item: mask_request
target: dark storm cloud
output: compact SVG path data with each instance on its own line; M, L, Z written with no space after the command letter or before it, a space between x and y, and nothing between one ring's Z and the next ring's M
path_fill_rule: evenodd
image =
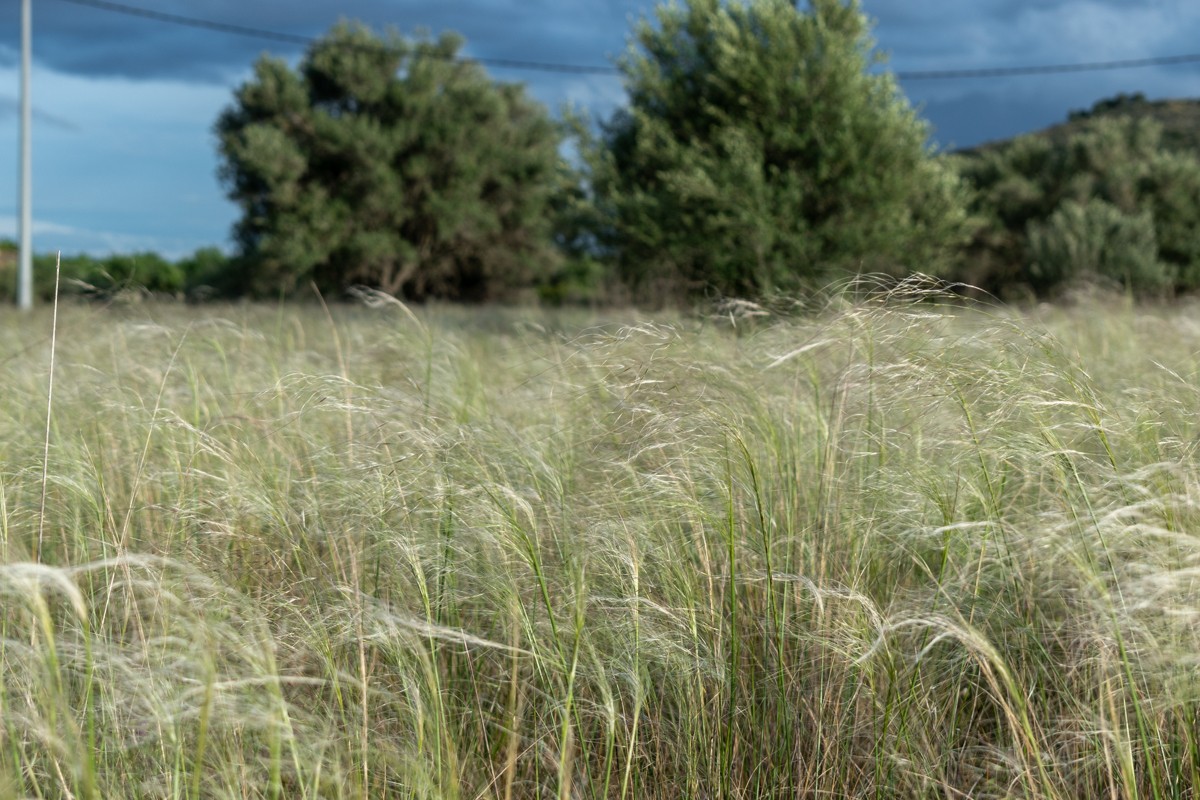
M1105 61L1200 53L1200 7L1191 0L1149 0L1133 4L1124 0L980 0L973 2L902 0L865 0L866 11L877 21L874 33L882 50L889 54L889 66L897 72ZM1084 73L938 81L902 81L902 89L934 126L934 140L943 146L965 146L1039 129L1064 119L1070 110L1089 107L1096 100L1122 92L1142 92L1152 98L1198 95L1200 64Z
M1108 60L1200 51L1200 5L1191 0L941 0L864 0L865 11L876 20L874 34L892 69L902 71ZM360 19L378 30L392 25L408 36L418 30L462 32L469 56L607 66L624 50L632 20L651 11L653 0L358 0L340 3L226 0L125 0L130 4L156 11L316 38L341 17ZM55 0L35 3L35 55L38 63L61 72L98 78L167 79L228 86L265 50L286 57L298 57L303 47L143 19ZM934 124L938 141L963 145L1045 125L1116 90L1142 91L1153 98L1194 92L1198 66L1165 69L995 80L907 81L901 87ZM567 100L607 111L620 97L620 82L613 78L589 78L493 68L496 77L527 82L536 95L553 106ZM0 3L0 31L11 31L13 40L0 43L0 66L15 61L18 3Z
M942 148L950 149L1017 135L1061 121L1066 115L1061 98L1034 94L989 92L976 91L955 98L929 102L921 109L924 116L932 121L934 141Z
M623 48L627 15L639 7L637 0L602 2L578 0L574 2L520 2L516 0L468 0L451 4L429 0L418 2L389 2L374 0L336 4L283 2L279 0L261 0L251 3L216 0L200 3L131 0L128 4L164 13L272 31L299 37L319 37L341 18L356 18L380 30L391 25L409 36L419 29L431 31L455 30L466 36L471 56L604 65ZM223 84L242 72L265 50L285 56L297 56L304 47L222 32L196 29L56 0L36 3L34 25L36 59L54 70L97 77L170 78ZM4 44L15 49L19 4L11 2L0 5L0 30L13 31L15 40ZM11 62L12 48L3 55Z
M878 0L867 7L879 22L876 32L884 46L893 51L895 68L938 68L929 62L952 56L962 66L1109 60L1196 51L1195 35L1200 29L1200 9L1182 0L1136 3L1095 0L1060 0L1051 3L1034 0L1006 0L1002 2L962 3L939 2L900 9L899 3Z

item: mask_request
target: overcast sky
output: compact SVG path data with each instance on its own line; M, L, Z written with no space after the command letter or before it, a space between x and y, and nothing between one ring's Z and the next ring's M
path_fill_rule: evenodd
M176 257L208 244L226 245L236 210L225 198L217 179L213 123L258 54L269 51L295 60L302 47L164 23L56 0L34 0L35 250L96 253L151 249ZM875 21L874 36L895 71L907 71L1099 61L1200 52L1200 2L1181 0L864 0L864 8ZM393 24L402 31L455 29L466 36L471 56L606 66L624 50L631 20L650 11L654 0L350 0L334 3L269 0L124 0L130 6L308 37L319 36L340 17L358 18L378 28ZM1200 96L1200 64L1046 76L901 82L904 92L934 126L934 139L942 147L965 146L1044 127L1064 118L1068 111L1117 93L1140 91L1153 98ZM16 235L19 2L0 2L0 155L0 205L0 237ZM570 101L604 117L624 99L619 77L566 75L493 69L496 78L526 81L535 95L555 109Z

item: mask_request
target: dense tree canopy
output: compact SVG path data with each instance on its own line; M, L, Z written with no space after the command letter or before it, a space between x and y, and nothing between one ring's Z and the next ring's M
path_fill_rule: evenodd
M408 41L393 33L379 38L361 25L342 23L310 49L296 71L281 60L264 56L217 123L224 182L243 213L235 234L245 257L247 288L261 294L287 293L313 279L324 291L362 283L411 298L490 299L527 284L554 264L549 204L561 173L559 127L521 86L496 83L476 64L455 59L463 40L450 34L433 41Z
M1034 134L963 156L958 167L974 190L973 210L979 226L963 261L963 280L1001 293L1019 285L1044 295L1077 281L1098 278L1122 284L1137 294L1157 294L1200 289L1200 160L1194 152L1168 150L1162 143L1162 125L1153 119L1128 116L1075 117L1077 125L1066 135Z
M605 226L599 231L629 282L742 294L793 290L852 270L935 271L962 231L963 212L957 179L927 152L927 129L900 95L891 77L869 71L872 55L867 22L856 1L813 0L809 11L798 10L789 0L688 0L659 6L656 25L646 19L636 29L632 49L622 63L631 104L608 122L599 141L587 148L596 200Z

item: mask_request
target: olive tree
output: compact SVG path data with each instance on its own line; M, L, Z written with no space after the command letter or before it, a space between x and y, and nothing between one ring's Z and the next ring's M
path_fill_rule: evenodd
M559 181L561 130L543 107L529 98L521 85L493 82L478 64L457 58L463 41L452 33L433 40L409 41L392 32L379 37L361 25L342 22L308 51L296 70L280 59L264 56L216 123L224 184L243 212L234 232L242 250L246 290L269 294L286 293L314 281L323 290L335 291L356 283L412 298L491 299L528 284L555 265L550 201Z
M625 279L635 285L744 295L795 290L857 270L937 272L964 233L964 203L958 179L930 153L927 128L899 92L891 75L869 69L876 62L867 21L856 1L814 0L806 11L785 0L686 0L658 6L655 22L643 19L621 64L630 98L629 108L617 112L585 151L592 173L592 190L603 222L599 234Z

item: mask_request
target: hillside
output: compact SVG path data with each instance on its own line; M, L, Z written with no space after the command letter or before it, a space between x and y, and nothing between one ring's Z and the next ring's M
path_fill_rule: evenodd
M1108 116L1127 116L1151 118L1159 122L1163 127L1162 143L1167 149L1200 152L1200 99L1149 100L1139 92L1130 95L1122 94L1098 101L1089 109L1069 112L1067 121L1036 132L1032 135L1046 136L1056 142L1064 141L1081 130L1086 120ZM1003 148L1013 139L1002 139L963 149L958 153L970 155Z

